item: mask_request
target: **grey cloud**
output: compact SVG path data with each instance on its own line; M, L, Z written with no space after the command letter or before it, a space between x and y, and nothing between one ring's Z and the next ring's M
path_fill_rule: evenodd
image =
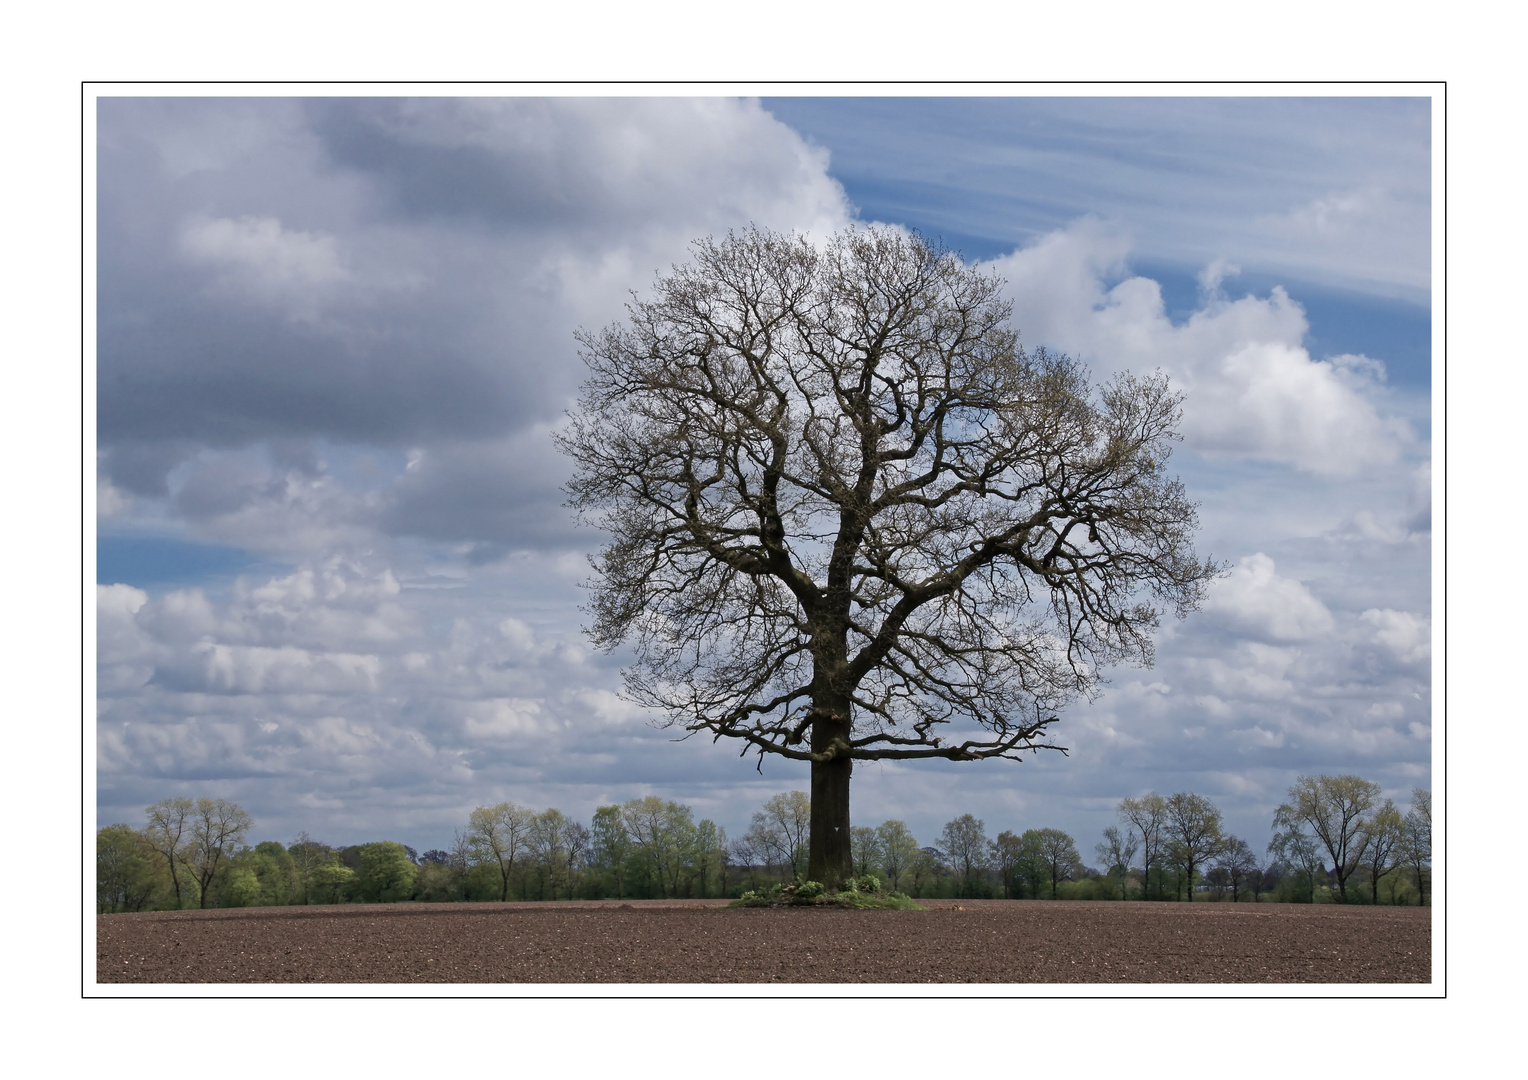
M419 454L391 492L391 502L380 518L380 527L391 533L478 544L476 562L490 561L511 548L565 546L591 543L592 535L576 530L573 512L565 508L561 484L568 473L568 462L554 451L549 431L539 426L510 439L491 442L443 444Z
M104 475L126 492L163 499L170 474L204 447L235 448L277 439L400 448L500 439L557 416L582 377L571 335L576 326L617 318L628 289L684 254L693 237L754 221L783 227L826 228L846 216L842 190L825 173L826 158L750 102L726 100L350 100L116 99L100 103L98 157L98 428ZM441 523L422 535L466 535L483 544L519 542L527 527L476 506L444 507L439 493L419 512ZM204 517L225 511L241 494L206 490L207 474L185 493L184 511ZM406 487L394 524L413 529L410 507L426 496ZM532 534L550 517L536 513Z

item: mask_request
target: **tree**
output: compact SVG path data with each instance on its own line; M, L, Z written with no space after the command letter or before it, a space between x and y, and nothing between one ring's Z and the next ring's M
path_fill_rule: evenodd
M812 817L810 798L804 791L775 794L766 801L762 810L754 813L746 836L769 863L788 868L793 877L799 880L807 879L808 834Z
M739 739L747 749L811 763L809 877L832 887L852 873L849 789L854 760L1013 758L1057 747L1047 732L1065 701L1093 691L1106 664L1152 661L1151 634L1163 610L1192 611L1218 568L1194 556L1195 507L1165 470L1181 409L1163 376L1118 376L1096 392L1075 360L1020 348L1000 282L917 237L873 227L842 232L822 245L757 229L696 242L694 260L656 281L654 299L629 304L630 324L577 335L590 375L557 443L575 462L569 505L611 537L594 563L591 639L606 651L631 640L637 661L625 671L627 695L689 731Z
M1006 898L1022 898L1024 891L1025 878L1022 873L1023 846L1021 837L1009 830L1005 830L993 841L991 855L992 863L996 869Z
M470 813L468 838L474 863L491 863L499 870L501 886L500 901L507 901L510 876L517 858L524 851L534 814L529 808L510 802L504 802L491 807L477 807Z
M360 898L367 902L390 903L408 899L412 893L417 867L409 857L404 845L389 840L361 845L359 849L359 867L356 878L356 885Z
M985 832L984 823L967 813L946 824L941 832L940 845L953 870L960 878L960 895L971 897L978 894L978 878L986 871L990 842Z
M1426 900L1425 873L1430 865L1431 851L1431 807L1430 790L1415 787L1412 794L1411 808L1403 820L1402 860L1414 871L1418 891L1419 903L1425 906Z
M1324 875L1324 865L1320 846L1316 839L1303 831L1296 825L1289 825L1276 832L1267 851L1284 865L1300 874L1308 883L1309 902L1314 903L1316 886L1320 876Z
M1035 830L1027 830L1021 839L1026 850L1025 854L1030 862L1038 866L1050 883L1052 900L1057 898L1059 881L1072 880L1083 870L1083 864L1072 837L1060 830L1049 828Z
M186 859L200 890L200 908L206 908L213 881L225 856L232 854L254 823L253 818L239 805L226 800L201 798L196 800L193 811L187 818L189 842Z
M1121 821L1140 833L1142 857L1142 899L1148 899L1152 868L1160 861L1165 840L1164 833L1167 821L1167 811L1166 800L1157 793L1153 791L1139 798L1127 798L1122 800L1117 809Z
M302 895L302 901L304 905L311 903L312 877L313 870L326 862L332 850L330 846L313 840L306 831L301 831L288 848L288 852L292 859L294 876Z
M154 896L156 884L150 859L156 853L144 835L127 824L115 824L101 828L97 835L97 891L98 913L142 911Z
M1310 830L1332 861L1341 902L1347 901L1346 882L1363 861L1367 839L1364 829L1367 815L1381 791L1379 785L1352 775L1323 776L1302 777L1288 790L1289 802L1280 806L1275 815L1274 829L1304 828Z
M1222 870L1231 889L1233 903L1239 901L1239 890L1245 884L1249 884L1260 869L1255 854L1245 840L1233 835L1227 835L1215 863L1216 868Z
M227 878L222 883L218 898L219 906L283 906L294 902L301 886L295 861L284 845L274 841L263 841L232 856L228 863ZM236 891L240 894L237 900L229 898L229 890L235 889L234 878L236 874L241 879Z
M1166 822L1164 832L1168 839L1168 857L1183 873L1189 901L1193 898L1195 868L1220 852L1223 842L1221 813L1207 798L1191 793L1176 793L1166 800Z
M584 864L589 854L591 842L591 833L588 827L579 822L569 821L565 831L568 895L570 899L576 898L575 875Z
M881 867L893 892L899 891L902 874L908 870L916 859L920 848L914 836L903 821L890 819L875 828L881 861Z
M728 842L725 830L710 819L702 819L695 827L690 861L694 870L700 896L705 897L709 895L713 874L719 879L723 878L728 846ZM722 889L725 894L725 884L723 879Z
M608 876L614 887L614 895L618 898L624 898L626 885L625 872L631 849L630 837L625 827L620 806L610 805L596 808L591 829L591 863L601 873Z
M550 808L542 813L532 815L527 834L528 849L536 860L543 879L550 888L550 899L557 900L558 876L564 871L567 860L567 831L571 822L559 809Z
M856 877L864 876L881 867L881 855L879 838L875 828L866 826L852 826L851 831L851 850L854 872Z
M313 868L311 875L312 887L329 903L337 904L347 899L356 881L357 875L355 871L340 862L338 852L331 851L326 861Z
M148 823L145 834L153 848L167 860L169 876L173 889L177 911L184 906L180 886L180 879L176 864L178 859L183 863L189 841L189 824L196 805L188 798L167 798L146 808Z
M672 801L665 801L655 795L628 801L621 806L622 819L631 843L633 857L646 875L649 892L655 882L659 896L679 896L682 881L689 867L688 856L694 845L695 825L691 808Z
M1104 841L1095 846L1095 850L1098 857L1107 868L1110 875L1118 874L1120 880L1121 900L1126 899L1126 890L1132 860L1139 849L1139 842L1130 828L1123 830L1116 826L1107 826L1104 831Z
M1379 880L1399 865L1404 839L1404 819L1391 798L1387 800L1366 819L1362 827L1363 865L1370 877L1372 903L1379 905Z
M917 850L907 865L906 872L911 882L911 891L914 896L922 897L925 893L925 888L933 888L944 868L942 855L937 848L925 846Z

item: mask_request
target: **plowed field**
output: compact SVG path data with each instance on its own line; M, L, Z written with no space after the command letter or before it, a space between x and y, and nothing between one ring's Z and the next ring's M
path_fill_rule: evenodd
M825 909L726 909L721 901L634 901L593 903L324 906L130 914L98 917L98 980L103 983L441 983L480 984L633 983L1427 983L1430 979L1431 909L1254 904L1001 901L932 902L926 912Z

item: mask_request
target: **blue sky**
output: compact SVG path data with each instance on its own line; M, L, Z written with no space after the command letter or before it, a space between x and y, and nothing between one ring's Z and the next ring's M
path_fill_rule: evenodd
M1189 395L1177 467L1202 510L1201 548L1236 564L1197 616L1163 628L1155 669L1119 669L1099 700L1071 708L1059 732L1073 754L1029 764L870 766L855 773L855 822L902 818L928 843L945 821L969 810L997 831L1054 825L1072 832L1087 857L1121 796L1193 789L1221 805L1231 829L1262 850L1272 809L1299 772L1359 772L1400 800L1431 781L1431 103L1425 99L422 99L180 99L102 99L98 108L98 821L140 821L144 805L170 794L225 795L251 810L259 837L289 840L301 828L333 844L392 837L422 848L446 845L473 806L507 799L587 817L598 804L651 793L687 801L737 834L767 795L806 783L799 766L766 761L762 777L729 746L675 742L616 694L621 658L593 654L579 631L584 554L598 539L573 528L558 488L567 470L549 440L581 377L572 330L607 324L697 237L750 223L823 233L857 220L919 228L1006 277L1023 341L1078 354L1099 374L1161 366Z

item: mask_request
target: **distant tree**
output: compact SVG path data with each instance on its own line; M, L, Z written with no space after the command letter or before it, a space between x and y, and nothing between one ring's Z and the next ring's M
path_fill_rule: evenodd
M945 867L942 853L936 847L926 846L918 849L909 861L905 872L910 881L912 895L922 897L932 892Z
M564 813L553 807L531 817L526 839L529 852L536 864L538 875L543 885L541 892L543 897L549 888L551 900L556 901L559 878L564 875L567 861L567 830L571 823Z
M947 823L942 830L939 845L959 881L959 895L970 897L978 895L981 890L980 882L987 868L990 843L982 821L967 813Z
M753 814L747 836L750 841L772 864L787 867L793 879L802 879L807 867L808 843L811 820L810 797L803 791L793 791L774 795L766 801L762 810Z
M1392 800L1388 799L1366 818L1362 827L1363 855L1362 864L1370 879L1372 904L1379 905L1379 881L1398 866L1404 842L1404 819Z
M534 813L529 808L510 802L505 802L489 807L479 807L470 812L468 837L474 863L488 864L497 868L500 878L500 901L507 901L511 874L517 860L525 851Z
M1238 902L1241 888L1251 883L1253 876L1259 873L1258 861L1255 854L1245 840L1233 835L1226 835L1223 845L1215 860L1215 867L1225 873L1227 883L1231 889L1233 902Z
M1181 868L1188 899L1192 902L1195 869L1218 854L1224 841L1222 830L1222 814L1208 798L1191 793L1176 793L1166 800L1166 816L1165 834L1168 839L1168 856L1175 865Z
M1117 809L1121 820L1141 835L1142 868L1142 899L1148 899L1152 868L1160 861L1165 843L1165 834L1168 818L1166 800L1154 791L1139 798L1127 798L1122 800Z
M234 854L228 862L229 879L222 883L218 906L282 906L293 902L301 893L294 860L285 847L276 841L262 841L254 847ZM227 896L227 891L233 887L232 875L234 870L240 871L239 897L237 901ZM251 894L246 875L253 876L255 888Z
M207 908L213 882L223 860L234 852L254 823L252 817L238 804L222 799L198 798L188 820L189 845L187 849L187 861L200 889L200 908Z
M419 856L420 864L433 864L443 866L449 866L451 859L450 852L442 849L428 849Z
M1131 864L1140 844L1133 830L1128 827L1124 829L1111 825L1104 829L1104 841L1095 846L1095 852L1111 877L1118 876L1121 900L1126 899L1126 890Z
M991 862L997 873L1005 898L1023 898L1025 881L1021 871L1021 862L1023 854L1023 844L1020 836L1009 830L1005 830L992 842L990 856Z
M97 909L99 913L143 911L153 898L157 884L151 860L156 853L145 835L125 824L113 824L98 830L96 843Z
M855 876L863 876L881 868L881 856L879 839L875 828L866 826L852 826L851 831L851 850Z
M145 833L155 851L166 859L177 911L184 906L181 891L177 861L184 863L191 840L190 827L195 804L190 798L167 798L146 808L148 823Z
M310 879L313 890L327 903L336 904L347 900L355 884L357 876L356 872L341 862L337 852L331 852L328 860L314 867L311 872Z
M1364 827L1369 813L1381 792L1379 785L1352 775L1322 776L1300 776L1288 792L1289 802L1280 806L1275 815L1275 830L1306 829L1315 837L1331 860L1340 900L1347 902L1346 882L1362 863L1367 843Z
M293 871L297 889L305 905L312 902L311 897L313 887L312 874L315 868L328 862L333 850L329 845L313 840L306 831L299 833L287 850L292 859Z
M740 870L746 887L758 888L758 878L755 869L763 862L763 857L756 849L750 840L745 836L732 841L729 850L729 864Z
M901 891L901 876L909 869L920 851L917 841L905 823L896 819L889 819L875 829L882 867L892 891Z
M728 846L726 831L710 819L702 819L695 827L690 863L693 869L699 896L709 897L713 882L722 878Z
M361 845L359 851L360 864L356 884L360 898L366 902L390 903L409 899L412 894L417 867L408 856L405 846L398 842L383 841Z
M1075 880L1084 870L1083 864L1072 837L1061 830L1049 828L1027 830L1022 838L1028 857L1042 868L1050 884L1051 898L1056 900L1060 881Z
M695 827L692 808L673 801L665 801L655 795L630 800L621 806L622 820L631 842L633 857L647 879L649 892L655 886L659 896L679 896L687 872L690 868L688 856L693 848Z
M623 820L621 806L608 805L596 808L591 827L591 865L608 883L605 889L617 898L624 898L626 894L626 867L631 854L631 841Z
M1432 825L1430 790L1415 787L1412 794L1411 810L1403 817L1401 860L1413 871L1418 891L1419 903L1425 906L1427 893L1426 884L1426 872L1430 866Z
M566 828L565 837L567 855L566 862L568 877L568 895L570 899L577 897L575 876L581 876L589 855L591 842L591 833L588 827L579 822L570 820Z
M1309 902L1314 903L1317 884L1325 872L1322 850L1317 840L1294 824L1276 831L1267 851L1307 883Z
M1249 873L1248 880L1248 886L1253 890L1254 902L1260 902L1262 893L1267 892L1272 892L1277 889L1282 879L1283 864L1277 858L1272 858L1259 868Z

